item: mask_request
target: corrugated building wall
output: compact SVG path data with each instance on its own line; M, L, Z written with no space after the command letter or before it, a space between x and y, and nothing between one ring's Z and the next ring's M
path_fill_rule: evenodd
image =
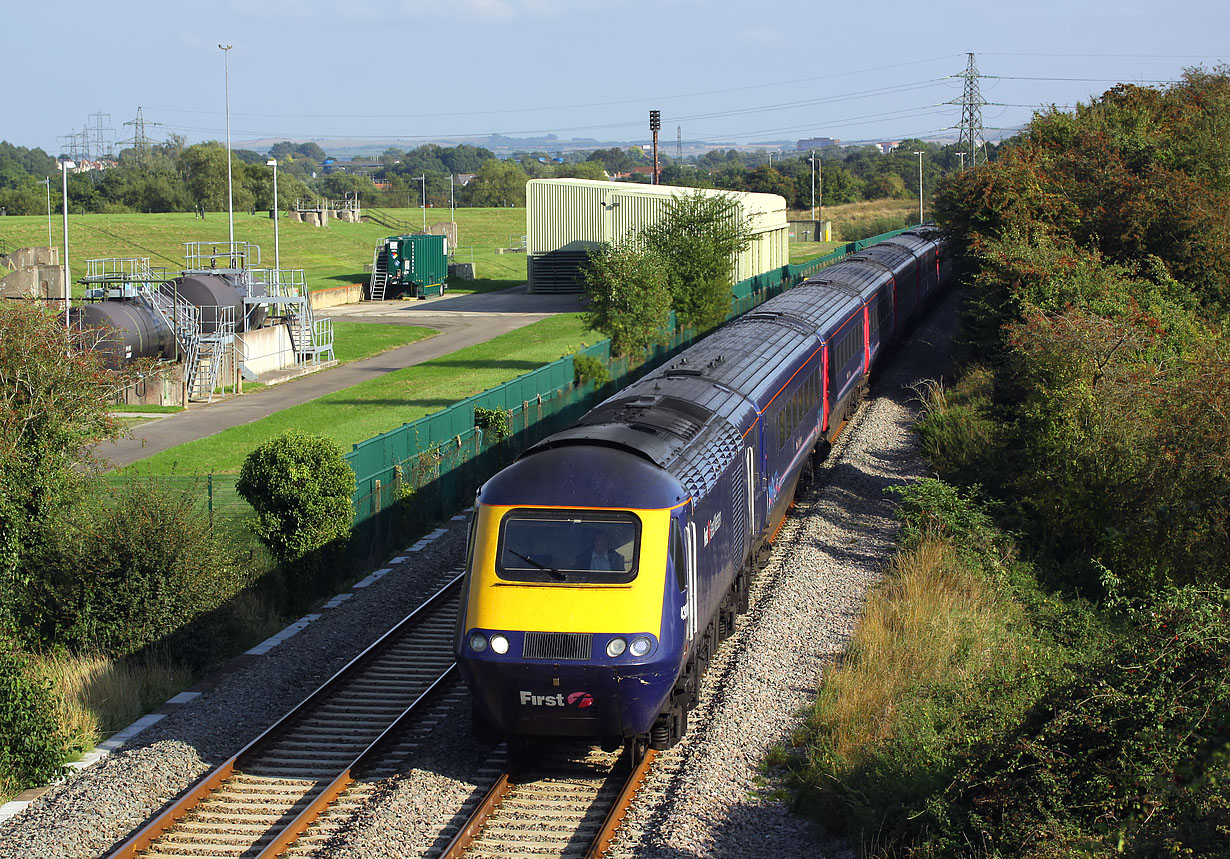
M573 242L616 242L657 220L673 196L693 193L698 189L576 179L534 179L527 183L527 251L530 258L530 292L535 291L535 269L544 270L539 261ZM737 282L789 264L788 231L785 199L780 195L700 189L702 194L732 196L738 204L738 216L749 220L755 239L736 261L732 279Z

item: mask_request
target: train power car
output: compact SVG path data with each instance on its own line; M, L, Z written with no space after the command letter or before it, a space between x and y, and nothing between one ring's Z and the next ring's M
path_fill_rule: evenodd
M534 446L480 487L471 528L456 650L463 676L473 693L475 728L481 735L520 738L551 736L592 737L610 747L624 741L665 749L684 735L702 674L719 640L732 631L735 613L746 609L750 577L767 556L768 542L785 515L799 480L826 450L866 390L869 372L950 276L940 233L923 227L874 246L831 267L729 324L590 411L580 421Z

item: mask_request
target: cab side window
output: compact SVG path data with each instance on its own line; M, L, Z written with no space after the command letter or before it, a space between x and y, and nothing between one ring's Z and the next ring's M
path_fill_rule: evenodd
M679 519L672 519L671 544L671 556L676 580L679 591L684 591L686 587L686 565L683 535Z

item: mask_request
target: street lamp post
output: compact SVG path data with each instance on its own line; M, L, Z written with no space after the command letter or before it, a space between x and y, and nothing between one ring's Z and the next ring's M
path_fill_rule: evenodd
M421 181L422 185L422 195L421 204L423 219L423 233L426 234L426 179L425 174L419 177L413 177L412 181L414 180Z
M227 174L228 184L228 210L229 242L231 246L231 253L234 253L233 195L231 155L231 145L229 115L229 51L234 47L230 44L223 45L219 43L218 47L224 52L224 81L226 129ZM232 258L232 267L234 262Z
M68 216L67 171L72 162L66 160L61 162L63 195L62 202L64 237L64 286L65 317L66 334L69 329L70 287L70 281L68 223Z
M816 219L816 204L815 181L815 150L811 150L809 161L811 165L811 213L813 225Z
M913 152L919 157L919 224L923 223L923 160L924 151L917 151Z
M48 232L48 247L53 247L52 226L52 217L50 193L50 178L49 176L40 182L46 186L47 204Z
M278 200L277 168L278 164L276 159L271 158L267 162L267 166L272 166L273 170L273 204L275 227L275 271L280 272L280 260L279 227L278 223L280 214ZM275 274L275 278L280 278L280 274Z

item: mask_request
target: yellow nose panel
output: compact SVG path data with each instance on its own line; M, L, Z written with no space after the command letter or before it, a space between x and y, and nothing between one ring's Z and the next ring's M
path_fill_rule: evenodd
M635 580L625 584L506 581L496 575L495 564L501 519L512 509L523 510L527 507L478 506L466 626L497 630L596 633L624 633L647 632L660 637L671 510L626 510L641 519L640 553Z

